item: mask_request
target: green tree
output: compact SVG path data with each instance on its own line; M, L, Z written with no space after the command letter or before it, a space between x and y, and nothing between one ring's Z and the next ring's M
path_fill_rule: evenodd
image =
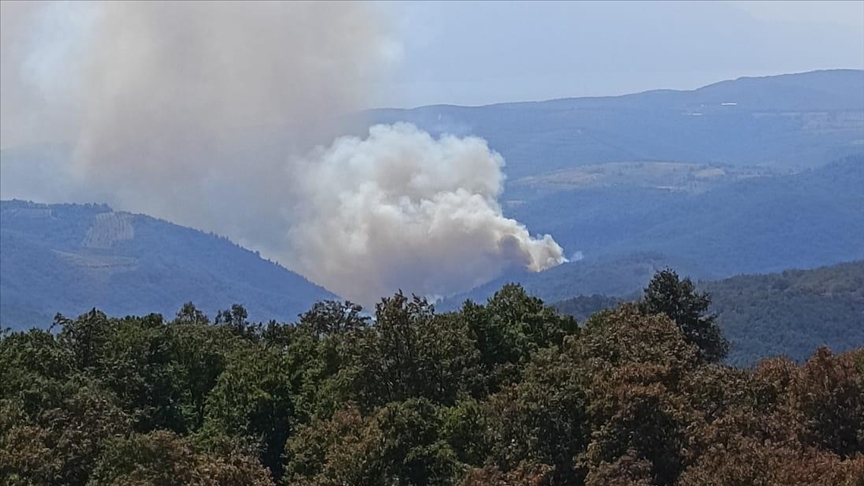
M231 309L223 310L218 312L215 321L216 324L229 325L238 328L244 328L248 323L247 319L248 317L248 312L241 304L232 304Z
M315 415L326 417L352 399L350 378L353 374L352 364L357 358L358 349L364 335L371 333L369 317L363 314L360 307L349 302L326 301L315 304L307 313L302 315L297 326L268 325L263 334L266 345L284 349L291 368L291 380L294 397L295 414L300 422L307 422Z
M255 445L262 464L278 479L282 474L282 451L293 425L293 406L290 377L290 366L286 356L277 349L263 349L251 346L229 355L227 367L219 376L213 389L208 393L205 412L206 418L202 428L202 434L205 438L218 441L225 437L238 437Z
M590 433L588 409L587 382L583 367L558 351L547 349L536 356L534 361L525 369L523 380L502 390L489 398L486 406L487 420L485 443L491 444L490 460L499 470L508 473L530 465L542 465L546 467L543 476L553 485L579 484L585 475L575 467L574 459L588 444Z
M138 434L113 440L93 472L89 486L106 485L174 486L180 484L192 486L270 486L274 484L267 472L252 456L239 450L220 456L216 456L202 452L187 440L168 431L155 431L148 434Z
M115 404L115 397L101 389L94 381L81 377L76 377L55 387L48 383L36 384L31 391L58 394L62 397L58 404L49 399L37 412L29 414L13 401L5 400L0 401L0 411L9 415L10 421L2 420L0 431L0 477L10 478L11 484L84 485L102 453L109 447L108 442L129 430L131 419Z
M52 328L61 328L57 340L64 348L68 350L73 358L76 368L83 370L99 366L102 353L105 349L105 345L110 338L112 332L110 319L103 313L95 308L76 319L68 319L59 314L55 318Z
M664 314L674 321L681 329L688 341L699 346L701 359L706 362L717 362L725 358L728 353L729 346L716 323L716 317L708 313L710 298L707 294L697 292L689 278L680 279L676 272L666 269L657 273L648 284L639 305L642 312L647 315Z
M192 302L186 302L177 313L175 317L175 323L190 324L209 324L210 322L208 316L196 308Z
M670 272L657 274L642 301L595 313L580 328L516 286L506 286L483 306L468 302L458 311L438 315L426 300L397 293L376 305L374 320L348 301L318 303L295 324L250 324L241 306L223 313L213 325L189 303L168 323L158 314L117 319L95 310L71 320L58 315L52 331L0 332L0 482L14 486L174 485L228 486L303 485L610 485L670 486L759 484L864 486L864 349L838 354L819 348L804 366L785 358L765 359L754 368L734 368L718 362L723 337L705 340L717 326L707 314L708 298Z
M173 406L177 408L179 416L179 425L171 429L181 434L186 434L200 429L204 422L207 397L216 384L219 376L225 369L230 351L237 346L237 337L229 331L219 327L197 324L174 323L167 327L166 334L167 372L172 377L171 386L176 393Z
M461 320L448 315L435 315L431 304L416 296L411 299L398 292L393 297L383 299L376 307L375 325L368 332L355 333L348 349L351 353L351 361L342 374L349 384L353 398L364 412L392 402L399 402L411 398L426 398L437 403L452 405L460 394L464 394L468 387L467 382L474 378L477 353L467 328Z
M162 427L182 432L184 426L182 414L178 406L180 393L170 366L170 343L167 335L168 327L160 315L152 314L144 317L128 317L120 319L109 319L107 324L109 335L99 350L100 362L89 373L98 379L103 386L115 394L121 407L135 419L135 430L147 431Z
M458 317L468 325L476 344L482 369L485 388L482 393L494 392L505 385L518 380L519 371L529 360L531 354L539 349L552 346L560 346L566 336L575 334L579 331L575 321L571 316L560 315L552 308L544 305L541 300L528 295L521 286L514 284L507 284L490 298L485 307L468 301L462 307Z
M606 468L627 457L650 464L654 484L663 485L673 484L684 466L684 448L688 442L687 431L694 418L690 406L677 391L681 385L681 379L699 367L698 348L687 341L678 326L665 315L643 315L635 305L623 305L617 309L596 314L586 324L584 332L568 351L574 361L581 364L590 380L586 393L589 401L588 415L591 426L591 441L578 460L592 475L597 468Z
M358 409L352 408L337 411L331 419L324 421L316 420L301 429L286 443L286 483L301 485L344 485L369 486L385 484L422 486L454 484L462 472L453 452L441 435L443 417L440 408L426 399L413 399L403 402L389 404L364 417Z

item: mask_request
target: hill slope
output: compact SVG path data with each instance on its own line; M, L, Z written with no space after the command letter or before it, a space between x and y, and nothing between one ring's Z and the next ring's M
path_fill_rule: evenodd
M724 81L690 91L661 90L614 97L563 99L532 103L510 103L476 107L430 106L407 110L376 110L368 114L373 122L410 121L435 133L447 132L485 137L506 159L507 184L501 201L505 214L525 224L532 233L551 234L569 255L581 253L585 260L538 274L511 273L468 294L484 300L505 281L517 281L543 298L556 300L580 293L628 294L643 287L658 264L684 268L697 279L717 279L741 273L768 273L790 268L812 268L864 257L864 70L832 70ZM564 274L571 289L556 288Z
M442 304L442 308L468 297L483 300L508 281L517 281L545 300L555 301L579 294L629 295L643 287L657 269L670 265L697 279L717 279L741 273L766 273L791 268L811 268L864 257L864 71L837 70L725 81L691 91L655 91L615 97L569 99L473 107L431 106L408 110L374 110L364 114L364 122L411 121L433 132L481 135L506 158L508 182L501 202L505 215L524 223L532 233L549 233L572 255L581 253L585 259L538 274L515 272ZM44 288L66 286L63 296L78 292L69 304L95 300L94 288L121 283L132 289L146 288L142 276L167 287L167 293L148 304L138 301L132 310L142 312L158 308L171 297L192 299L204 306L224 306L226 295L245 303L246 296L279 288L266 305L285 299L286 289L305 288L309 282L265 280L227 256L217 263L197 259L208 254L179 233L148 263L151 248L144 246L125 251L145 234L136 225L150 226L142 216L102 217L99 228L112 228L120 239L128 217L135 221L135 238L113 242L101 232L87 237L92 221L75 231L70 242L44 248L45 228L36 228L31 236L7 233L4 216L4 245L58 270L40 276L42 265L22 267L19 273ZM14 166L32 177L34 169L49 173L68 156L68 146L4 152L0 192L19 187ZM40 294L23 293L14 304L27 316L42 306ZM249 147L265 146L282 131L262 132ZM77 290L76 268L89 268L83 290ZM250 309L281 317L283 311L250 304ZM206 297L187 295L180 279ZM241 260L261 264L251 253ZM176 269L165 262L193 265ZM306 291L299 291L298 301L306 302ZM267 275L283 272L274 265ZM68 272L70 282L59 285Z
M792 270L766 275L747 275L701 284L699 287L713 295L713 311L719 315L721 327L732 343L730 361L737 364L749 364L761 357L784 354L800 361L810 355L817 346L826 345L834 352L845 351L864 344L864 260L810 270Z
M620 257L591 259L564 264L539 273L524 271L512 272L468 292L445 299L436 305L437 309L448 310L458 308L467 298L479 303L487 300L506 283L519 283L529 294L540 298L546 302L555 302L567 299L576 295L602 295L612 297L633 296L640 292L657 271L670 267L678 269L683 275L707 275L701 265L678 258L672 258L656 252L637 252Z
M0 208L0 323L4 327L47 326L55 312L77 315L95 306L113 315L137 314L158 311L170 316L190 299L200 308L212 314L235 303L245 304L254 320L278 319L290 321L316 301L335 297L328 291L269 261L222 238L141 215L113 211L105 205L46 205L17 201L1 201Z
M864 155L842 159L818 168L790 175L747 178L700 193L691 193L658 188L619 187L563 191L528 201L509 211L510 215L525 223L533 232L552 234L569 253L580 249L586 257L620 255L640 251L651 251L700 262L705 269L721 277L742 273L766 273L792 267L810 268L864 257Z
M563 99L538 102L508 103L476 107L437 105L405 110L374 110L366 114L372 123L411 122L434 133L450 133L481 136L506 158L510 180L580 165L638 161L667 161L739 165L771 165L781 167L811 167L864 150L864 70L831 70L725 81L690 91L659 90L623 96Z
M508 212L534 232L551 234L570 254L579 249L585 259L537 273L513 272L468 293L448 299L444 306L469 298L484 301L505 282L518 282L534 295L551 302L582 294L628 295L644 287L657 269L670 266L696 279L717 279L743 273L769 273L791 268L811 268L864 258L864 155L844 159L818 168L784 176L747 178L700 194L647 188L610 188L559 192L528 202Z
M739 365L751 365L763 356L786 355L799 361L809 356L816 347L826 344L833 352L842 352L864 344L864 261L856 261L809 270L791 270L767 275L744 275L711 282L699 282L698 287L712 296L712 311L718 315L721 328L731 343L729 362ZM568 299L554 304L560 311L582 319L596 311L615 306L621 299L604 296L594 295Z

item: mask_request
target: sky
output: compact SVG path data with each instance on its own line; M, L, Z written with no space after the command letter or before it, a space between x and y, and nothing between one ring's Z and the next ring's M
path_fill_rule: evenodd
M387 45L387 71L374 95L367 98L367 107L411 107L432 104L480 105L499 102L623 94L654 89L692 89L725 79L835 68L864 69L864 0L842 1L613 2L488 2L376 2L388 21L391 41ZM68 57L76 39L86 35L88 18L73 4L54 8L51 21L38 23L30 40L32 58L27 63L28 75L42 83L62 83L63 76L51 75L51 66ZM32 24L19 21L20 11L37 9L4 8L3 37L17 36L16 30ZM4 48L4 65L14 60ZM6 87L13 82L4 75ZM5 104L18 102L7 98ZM19 11L15 18L8 12Z
M657 89L692 89L729 79L840 68L864 69L864 0L850 1L779 1L673 2L621 1L598 2L530 1L372 2L382 15L388 41L383 44L382 63L371 70L378 73L359 108L399 107L406 108L433 104L476 105L587 96L611 96ZM85 3L56 2L45 8L46 2L3 2L0 18L2 98L0 147L66 139L76 132L75 84L77 76L68 74L70 66L82 65L82 42L90 35L94 12Z
M864 1L826 2L781 1L759 2L614 2L429 2L380 4L393 17L400 61L378 104L405 107L434 104L479 105L500 102L621 94L661 88L692 89L724 79L836 68L864 69Z

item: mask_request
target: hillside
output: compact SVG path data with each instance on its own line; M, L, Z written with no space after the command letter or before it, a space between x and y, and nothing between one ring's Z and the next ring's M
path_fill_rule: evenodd
M95 306L115 316L157 311L171 316L189 299L211 314L236 302L245 305L255 320L293 320L314 302L334 296L301 277L222 238L141 215L113 211L105 205L46 205L17 201L1 201L0 210L0 323L4 327L21 328L33 325L47 326L56 312L75 316Z
M505 282L518 282L534 295L552 303L576 295L602 294L620 296L636 292L645 285L656 270L670 266L696 279L714 280L742 273L769 273L791 268L811 268L864 258L864 155L843 159L817 168L783 176L747 178L703 192L679 192L654 188L619 187L563 191L541 197L509 210L509 214L527 225L533 233L551 233L570 255L575 254L585 258L538 273L512 272L467 293L446 300L445 307L465 299L484 300Z
M704 269L713 275L697 275L701 278L729 276L739 273L768 273L792 267L811 268L864 257L864 154L842 159L817 168L782 176L746 178L702 192L674 191L657 187L622 186L562 191L536 198L510 210L510 215L525 223L534 233L551 233L568 252L582 251L586 258L615 256L647 251L699 262Z
M645 252L636 252L625 256L613 258L588 259L564 264L539 273L533 273L525 271L512 272L468 292L445 299L435 306L443 311L458 308L465 299L481 302L489 298L506 283L518 283L530 294L538 297L547 302L556 302L578 295L633 296L640 292L657 271L669 267L678 269L684 275L704 275L705 271L697 264L677 258L671 258L659 253Z
M730 362L738 364L749 364L762 357L784 354L798 360L805 359L816 346L827 345L833 352L840 352L864 345L864 260L810 270L792 270L766 275L747 275L701 284L701 288L713 296L713 311L718 314L721 327L732 343Z
M750 365L765 356L785 355L797 360L803 360L818 346L827 345L833 352L842 352L864 344L864 260L809 270L793 270L763 275L744 275L711 282L701 282L696 286L712 296L712 311L718 315L720 327L732 344L728 362L739 365ZM559 302L554 306L560 311L582 319L601 309L613 307L623 299L597 295L576 297Z
M505 215L524 223L532 234L551 234L574 262L537 274L512 271L465 294L446 299L439 308L452 308L466 298L485 300L505 282L517 281L532 293L552 302L580 294L629 295L641 289L655 271L668 265L696 279L713 280L744 273L769 273L791 268L809 269L864 257L864 71L836 70L725 81L691 91L655 91L615 97L568 99L475 107L431 106L408 110L374 110L363 114L363 123L409 121L433 132L480 135L506 157L506 184L501 203ZM110 312L141 312L155 308L174 312L178 291L190 286L202 294L187 296L209 311L234 301L246 302L263 317L293 318L295 311L306 307L316 293L301 279L222 240L216 253L204 249L217 239L140 216L102 216L98 226L122 235L127 221L134 221L134 239L113 241L97 234L86 236L100 209L91 209L82 227L61 230L62 243L46 237L60 223L48 218L21 234L22 220L3 217L4 266L4 318L79 311L84 302L109 300L103 307ZM62 145L3 152L2 191L15 190L16 172L52 172L68 155ZM263 130L243 147L270 146L281 130ZM145 227L153 229L153 240L160 243L158 257L145 245L139 245ZM5 275L17 264L22 287L15 291ZM109 298L106 284L141 291L138 297L119 291ZM31 265L12 262L10 251L26 255L23 261L48 263ZM42 289L65 288L64 292L29 293L27 284ZM88 268L83 288L76 286L81 268ZM174 237L161 240L163 229ZM153 290L150 301L138 301ZM183 271L169 271L176 262Z
M538 295L557 300L578 293L627 294L644 286L658 262L685 269L697 279L716 279L743 273L769 273L791 268L810 268L864 258L864 114L864 70L835 70L723 81L691 91L662 90L615 97L561 99L532 103L509 103L476 107L430 106L407 110L376 110L367 114L372 122L410 121L435 133L482 136L505 157L507 178L502 204L505 214L525 224L533 234L552 234L568 255L581 254L585 260L535 275L511 273L466 295L486 299L503 282L516 280ZM574 289L554 288L565 273Z
M864 150L864 70L831 70L724 81L690 91L661 90L614 97L578 98L469 107L441 105L404 110L395 109L375 110L365 114L370 123L411 122L434 133L482 136L506 158L508 175L512 180L576 166L616 162L663 161L744 166L763 165L786 168L811 167Z

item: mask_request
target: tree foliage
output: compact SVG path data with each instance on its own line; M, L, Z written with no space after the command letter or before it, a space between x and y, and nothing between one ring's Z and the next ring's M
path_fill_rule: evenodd
M657 273L649 283L639 304L641 311L647 315L656 314L664 314L676 323L687 340L698 347L701 360L709 362L718 362L728 355L728 343L722 335L716 322L716 316L708 314L710 298L706 293L697 292L689 277L681 280L674 270L666 269Z
M350 302L320 302L292 324L250 322L242 305L222 312L212 321L189 302L169 322L158 315L114 319L94 310L72 320L58 315L53 329L0 334L0 478L9 485L316 485L679 485L861 485L864 480L864 349L835 354L821 347L803 366L784 358L770 358L747 370L718 363L726 344L706 310L709 299L669 270L657 274L641 302L597 312L580 326L514 285L505 286L483 305L467 301L457 312L439 313L425 299L397 294L381 300L371 316Z

